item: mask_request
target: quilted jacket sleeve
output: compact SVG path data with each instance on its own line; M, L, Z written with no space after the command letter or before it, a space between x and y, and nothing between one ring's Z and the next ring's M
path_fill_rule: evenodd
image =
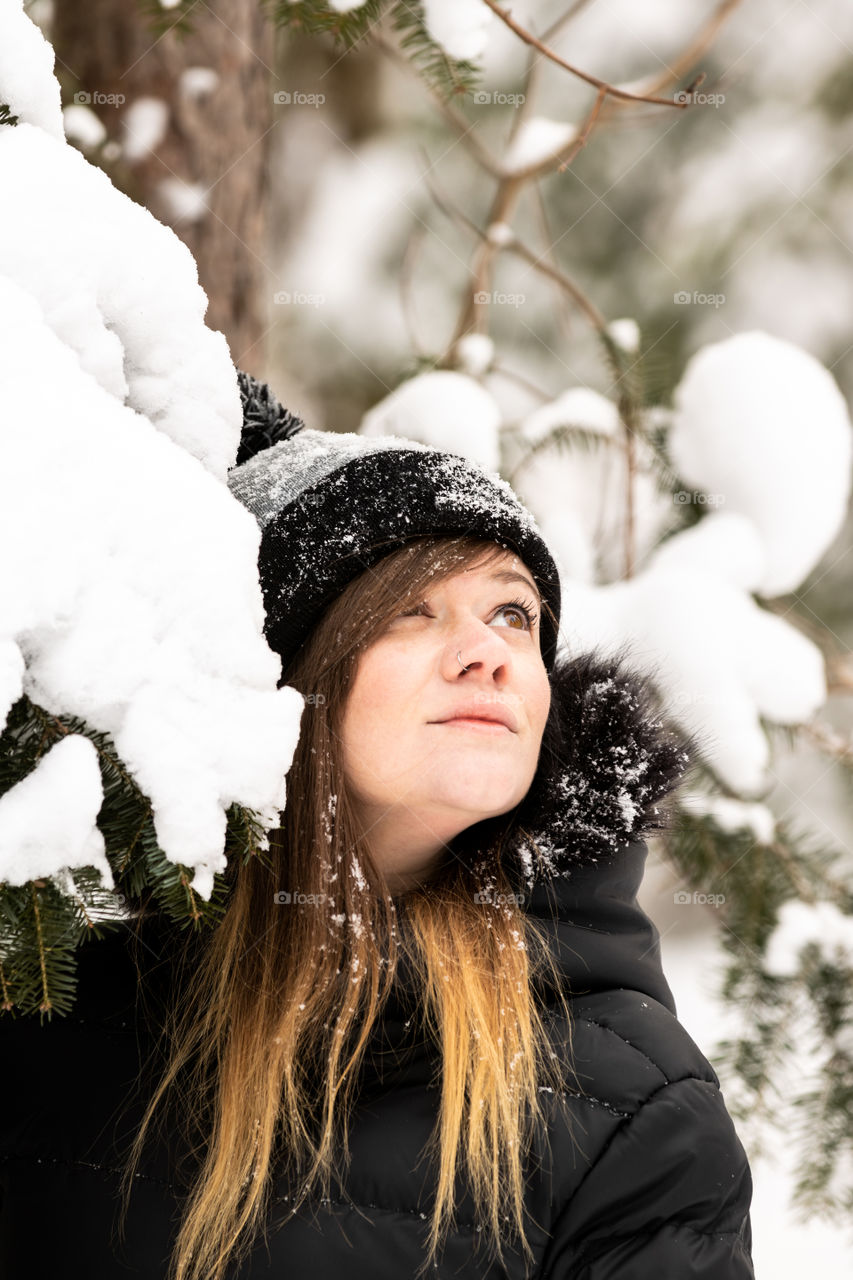
M539 1277L543 1280L676 1280L752 1280L750 1205L753 1185L747 1159L717 1084L691 1077L662 1085L621 1125L557 1218Z

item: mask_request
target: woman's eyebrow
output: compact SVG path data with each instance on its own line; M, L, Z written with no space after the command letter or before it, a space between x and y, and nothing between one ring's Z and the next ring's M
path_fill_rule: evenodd
M490 575L493 580L508 581L516 581L525 583L534 593L541 605L541 595L532 580L527 576L511 570L497 571Z

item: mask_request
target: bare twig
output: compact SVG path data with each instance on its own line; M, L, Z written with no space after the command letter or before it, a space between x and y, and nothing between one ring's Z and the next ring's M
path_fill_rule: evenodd
M827 659L827 687L829 693L853 693L853 656L849 652L844 654L830 655Z
M552 49L515 21L507 10L502 9L494 0L482 0L524 43L536 49L547 58L579 78L599 89L606 95L623 101L646 102L681 109L689 105L689 100L683 102L651 95L637 94L623 90L570 64Z
M510 144L527 118L535 100L541 70L547 61L532 46L529 50L527 66L523 87L523 100L517 111L513 127L510 134ZM547 28L540 38L544 44L550 43L583 8L587 7L591 0L580 0L572 5Z
M424 349L418 338L412 285L415 257L424 239L424 229L416 226L412 231L407 242L400 269L400 300L410 342L418 357L422 357L425 353Z
M606 325L605 319L583 292L561 269L546 262L511 234L509 238L501 241L500 248L519 256L535 269L561 286L573 299L596 330L601 331ZM454 218L464 225L485 244L493 244L487 231L482 229L460 209L445 197L438 193L434 183L425 178L433 199L438 207L448 216Z
M674 84L687 75L711 45L717 33L730 15L741 4L743 0L720 0L712 15L692 40L671 64L651 78L636 80L634 87L637 93L657 95L669 84ZM600 121L601 128L618 122L619 127L644 125L652 118L657 116L657 112L644 113L640 116L624 111L626 103L609 97ZM705 73L701 72L695 76L681 96L685 99L682 105L690 105L689 96L705 79Z
M847 767L853 767L853 739L845 737L836 731L832 726L820 721L813 720L798 726L799 732L808 739L824 753Z
M458 341L468 332L486 332L486 317L495 262L502 249L520 256L535 270L550 279L579 307L604 344L617 391L617 406L624 433L626 471L625 578L631 578L635 566L634 485L638 467L636 437L644 434L640 409L629 386L622 353L607 333L606 321L588 297L557 265L550 243L538 257L515 237L509 222L527 181L548 172L565 171L588 141L594 127L609 122L611 115L621 124L626 118L623 108L628 102L680 107L690 105L692 91L705 77L701 72L688 89L670 99L657 96L658 88L680 79L709 46L720 27L741 0L721 0L705 25L665 72L656 77L653 90L642 84L637 92L615 86L572 65L555 52L549 43L592 0L578 0L549 26L541 39L517 23L495 0L483 1L530 49L523 101L510 133L510 146L517 138L534 103L537 72L548 59L597 89L596 99L580 130L560 148L527 166L502 164L482 145L465 117L428 84L443 116L480 166L497 181L484 231L460 211L438 196L426 181L439 208L474 232L478 241L469 284L454 335L438 364L452 360ZM392 43L375 32L375 40L388 55L414 72L412 65ZM540 196L537 192L546 240L551 240ZM567 323L566 313L561 311L561 321Z
M533 188L535 201L544 242L544 251L552 265L557 266L554 248L554 241L540 184L537 182ZM571 339L571 318L567 302L562 289L555 281L557 305L560 322L566 339Z
M564 172L585 146L593 129L599 120L606 97L604 90L600 90L591 109L581 127L563 145L546 155L542 159L524 166L517 163L510 166L505 161L500 170L502 175L528 180L555 171ZM518 126L512 130L509 144L510 148L519 131Z
M594 127L599 120L602 107L605 100L605 94L603 90L599 90L592 108L572 144L567 154L560 157L559 171L563 172L585 146Z
M548 59L543 57L535 48L530 47L527 69L524 84L524 99L517 114L516 124L513 133L517 132L522 122L532 108L538 87L538 83L541 72ZM549 45L563 29L584 9L588 7L592 0L579 0L571 6L550 25L540 37L543 44Z
M500 246L506 250L519 256L535 269L560 285L572 298L594 328L600 332L606 327L606 320L593 303L583 292L577 284L559 268L546 262L517 239L513 238Z
M635 512L634 491L637 466L636 457L636 432L634 422L633 403L630 410L626 410L620 396L620 415L625 431L626 457L626 500L625 543L624 548L625 558L624 579L629 579L633 576L635 555Z
M479 302L477 294L488 293L495 259L501 248L508 247L487 234L482 235L477 227L477 234L481 236L481 244L473 265L472 281L463 305L450 348L468 331L482 331L486 303ZM506 225L526 181L535 173L555 162L556 157L550 157L541 166L518 173L503 173L496 189L487 219L487 226ZM604 91L600 90L592 107L578 134L564 150L561 168L566 167L586 144L595 124L605 97ZM529 254L533 264L538 265L534 255Z
M676 82L682 78L708 50L720 29L734 10L740 6L743 0L721 0L704 26L670 66L647 83L644 87L645 93L656 94L667 85Z
M464 299L454 335L451 342L451 347L470 330L480 332L485 330L486 303L480 296L489 294L494 262L502 246L484 234L475 255L470 284ZM488 226L506 226L524 186L525 179L521 176L504 174L498 183L486 221Z

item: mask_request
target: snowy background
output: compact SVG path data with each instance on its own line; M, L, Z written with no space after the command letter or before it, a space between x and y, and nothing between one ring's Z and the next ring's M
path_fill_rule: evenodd
M458 316L476 241L434 202L436 190L484 227L491 187L417 78L365 47L344 57L307 38L286 41L277 70L289 93L272 136L273 231L264 258L265 367L209 327L193 258L175 232L115 188L101 167L156 158L169 110L157 96L129 102L112 132L91 109L60 93L49 48L15 0L0 15L0 93L21 119L0 133L4 200L0 241L0 420L5 468L0 490L0 538L24 549L0 568L0 705L4 714L23 689L46 708L78 715L114 736L123 758L154 802L159 841L167 855L194 868L201 893L220 867L225 809L235 800L268 815L281 805L302 703L292 690L274 690L279 667L261 636L261 600L252 572L258 531L223 483L239 439L239 401L230 363L245 359L310 426L418 438L501 467L536 515L562 566L565 642L618 647L626 638L659 679L674 715L705 740L716 774L739 798L714 809L718 821L771 840L775 822L793 815L848 854L853 845L850 776L804 743L773 753L765 724L801 724L816 714L849 734L850 705L829 699L821 635L848 654L853 646L850 398L853 391L850 142L853 11L830 0L756 1L738 7L703 60L709 101L683 114L662 109L597 138L568 170L541 179L541 201L520 202L512 230L540 254L554 254L608 320L612 336L629 358L641 340L684 495L703 494L702 520L683 528L678 501L638 475L634 574L622 580L624 461L615 445L620 427L599 345L563 297L518 256L500 257L487 331L464 343L455 369L416 373L416 361L444 351ZM477 0L427 5L432 34L453 54L482 59L484 100L467 113L502 172L520 173L568 144L590 93L555 67L542 68L536 112L514 132L524 52ZM92 751L81 736L55 747L34 775L0 800L0 877L15 882L85 864L107 868L96 824L100 781ZM734 1027L715 995L722 959L713 905L677 902L678 877L653 846L641 900L661 930L664 965L683 1022L713 1063L715 1042ZM623 85L664 67L696 28L696 11L673 0L597 0L582 10L559 49L575 63ZM793 1217L785 1139L767 1135L775 1150L753 1158L755 1274L799 1278L808 1265L840 1278L853 1264L851 1230ZM205 190L163 172L162 195L175 229L209 217ZM603 439L600 449L571 455L548 444L525 462L521 450L564 423L580 424ZM182 84L188 95L216 94L219 69L197 65ZM517 1L513 16L542 26L564 7ZM30 429L33 389L64 410ZM26 6L49 34L50 5ZM817 912L792 937L826 926Z

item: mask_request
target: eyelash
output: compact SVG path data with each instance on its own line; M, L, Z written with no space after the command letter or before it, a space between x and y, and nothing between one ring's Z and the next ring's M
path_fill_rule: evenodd
M499 610L513 608L520 610L525 616L530 630L537 620L537 615L534 604L529 601L513 600L499 607Z
M539 617L532 602L516 599L498 606L496 612L513 608L518 610L523 613L527 621L528 629L531 630ZM400 616L412 616L425 606L425 602L421 602L410 610L406 611Z

